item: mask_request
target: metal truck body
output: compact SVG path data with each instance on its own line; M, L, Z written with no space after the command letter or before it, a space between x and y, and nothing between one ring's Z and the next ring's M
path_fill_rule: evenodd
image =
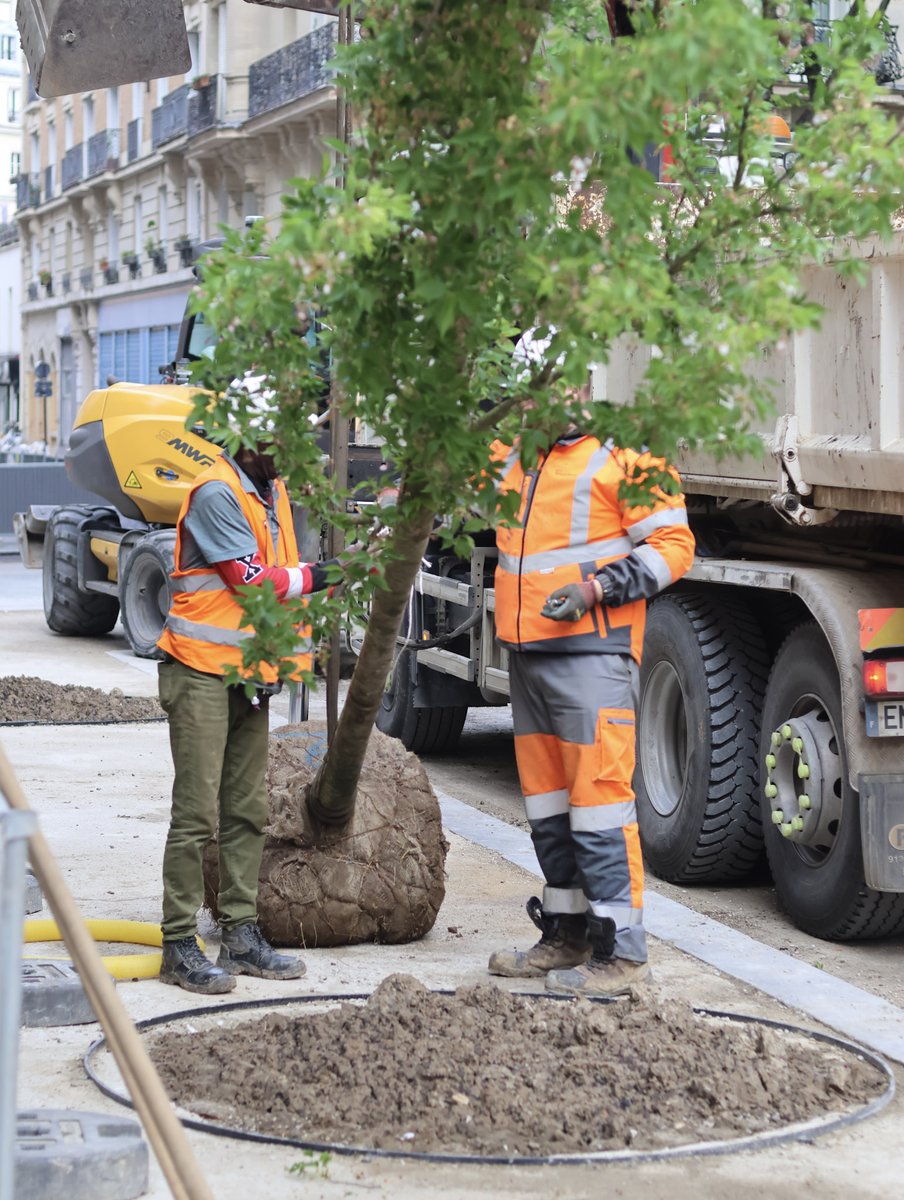
M904 320L904 233L888 244L870 242L857 247L868 275L862 286L827 264L809 269L805 288L826 310L821 326L777 346L750 371L774 382L775 412L761 430L761 452L738 461L688 452L677 456L699 552L689 575L649 606L638 714L637 812L649 867L672 882L733 882L755 872L766 852L780 901L797 924L817 936L842 940L904 933ZM404 641L428 641L427 649L401 651L377 724L421 752L447 749L460 732L468 706L507 702L507 655L495 644L492 542L476 549L469 564L437 552L416 581ZM594 379L595 394L627 403L644 372L650 350L624 343Z

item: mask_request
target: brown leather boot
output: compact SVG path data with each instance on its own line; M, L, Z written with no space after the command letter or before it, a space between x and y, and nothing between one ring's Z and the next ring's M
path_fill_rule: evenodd
M614 921L589 914L587 918L588 931L592 950L589 960L571 969L553 969L546 975L546 990L556 993L598 997L610 997L628 994L635 985L651 980L649 963L614 957L615 925Z
M583 914L561 914L544 912L540 898L532 897L526 905L528 915L541 932L541 939L527 951L503 950L494 952L490 958L488 967L490 974L520 978L535 978L544 976L553 969L577 966L589 958L591 949L587 934L586 919Z

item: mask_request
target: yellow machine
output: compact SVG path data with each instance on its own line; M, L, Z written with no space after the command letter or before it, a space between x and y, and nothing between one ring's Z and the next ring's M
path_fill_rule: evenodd
M82 405L71 434L65 464L74 483L106 500L110 506L68 505L22 513L16 530L36 565L37 547L42 544L43 596L46 624L59 635L90 636L110 632L119 617L133 652L140 657L157 657L156 643L170 605L170 573L172 569L177 517L189 483L223 451L197 430L187 430L185 426L199 389L184 386L120 384L91 392Z

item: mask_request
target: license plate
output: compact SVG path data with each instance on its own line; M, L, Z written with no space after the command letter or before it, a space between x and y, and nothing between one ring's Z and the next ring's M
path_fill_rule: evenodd
M904 736L904 700L865 701L865 710L867 734L872 737L883 737Z

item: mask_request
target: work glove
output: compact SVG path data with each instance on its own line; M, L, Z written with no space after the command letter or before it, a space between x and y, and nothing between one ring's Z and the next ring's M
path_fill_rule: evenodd
M602 589L596 579L584 582L569 584L557 589L548 597L541 610L541 616L558 621L568 620L578 621L592 608L599 604L602 597Z

